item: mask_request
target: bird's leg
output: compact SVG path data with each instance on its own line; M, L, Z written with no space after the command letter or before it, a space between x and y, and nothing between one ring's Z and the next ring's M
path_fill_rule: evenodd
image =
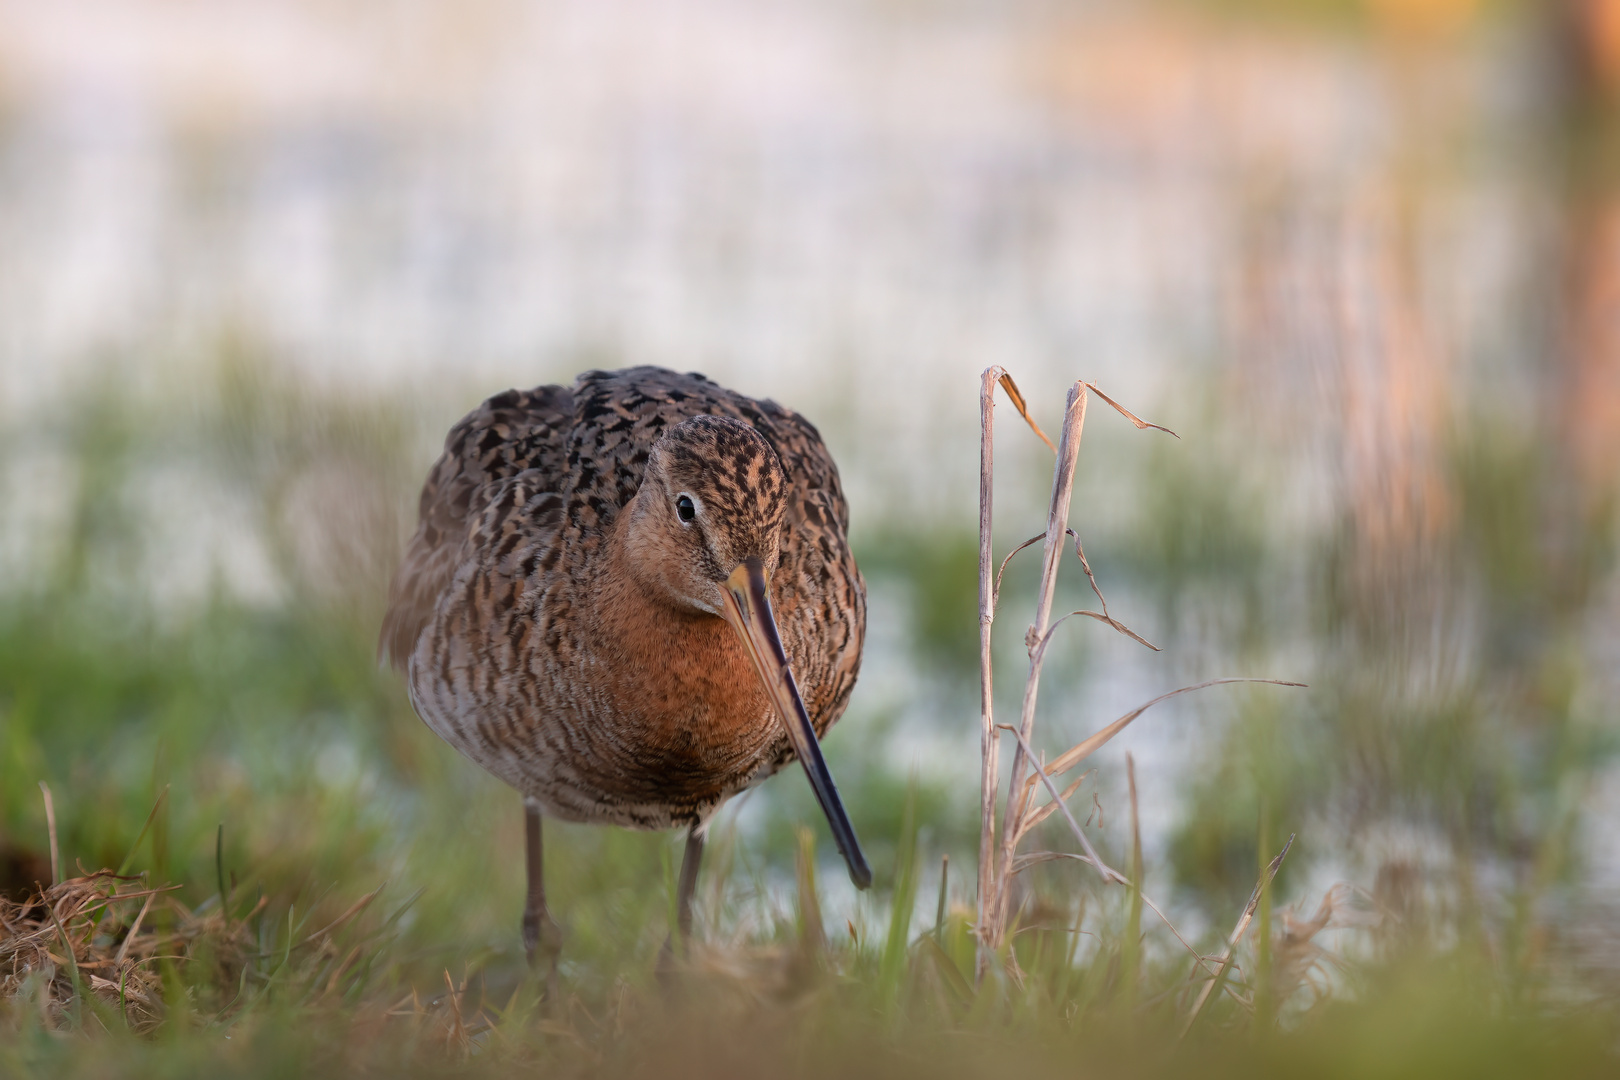
M527 883L526 903L522 919L522 936L529 965L535 969L543 961L548 969L548 982L554 981L561 942L561 930L549 915L546 903L543 874L541 812L539 802L531 797L524 797Z
M692 902L704 846L704 838L695 825L688 832L678 886L677 901L677 919L678 931L683 943L690 937L692 921Z
M683 951L690 936L692 923L692 902L702 858L704 838L696 825L688 831L677 890L677 921L676 932L667 939L660 953L658 967L660 974L667 974L672 970L677 938Z

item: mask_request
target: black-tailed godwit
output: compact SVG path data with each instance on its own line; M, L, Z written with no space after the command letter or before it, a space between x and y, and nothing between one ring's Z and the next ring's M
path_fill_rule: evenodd
M685 826L689 832L678 890L678 926L686 935L706 824L727 798L767 778L795 757L802 763L857 887L866 888L871 876L817 742L843 712L856 681L865 629L865 587L847 543L847 509L834 462L814 426L788 408L731 392L698 375L641 367L580 375L573 387L547 386L493 396L453 427L421 493L419 525L393 581L379 647L407 676L413 705L434 732L525 796L528 886L522 933L531 963L539 949L555 962L560 936L546 909L541 862L541 816L646 829Z

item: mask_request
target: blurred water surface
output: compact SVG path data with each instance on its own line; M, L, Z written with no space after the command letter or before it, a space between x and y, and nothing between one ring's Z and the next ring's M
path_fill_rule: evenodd
M1564 955L1584 979L1614 979L1615 748L1620 598L1613 557L1620 442L1620 193L1614 173L1615 4L1267 4L679 3L28 3L0 2L0 694L6 751L0 841L38 847L38 778L61 791L68 848L89 864L118 861L162 781L178 787L174 872L209 880L213 821L232 820L244 864L334 876L359 866L426 879L447 869L501 885L462 926L502 941L516 905L515 801L424 733L368 652L393 560L413 524L414 492L449 424L490 392L638 362L690 369L799 409L821 426L842 468L873 603L863 683L829 750L880 853L894 829L907 774L920 776L928 843L971 863L977 783L976 563L977 373L994 362L1011 370L1051 431L1071 380L1084 376L1182 438L1135 431L1097 402L1088 419L1073 516L1114 611L1165 652L1071 623L1049 661L1039 731L1052 753L1150 696L1200 678L1246 674L1305 680L1311 690L1217 690L1162 706L1100 755L1095 824L1105 846L1123 843L1122 752L1136 755L1150 875L1195 925L1225 923L1255 878L1257 820L1301 838L1281 887L1308 906L1335 880L1358 882L1388 907L1451 926L1483 918L1516 956ZM1050 453L999 408L998 552L1042 528ZM767 865L791 865L791 823L815 815L789 776L749 799L738 818ZM1010 570L997 634L1001 709L1016 710L1035 558ZM574 838L578 874L619 840ZM1071 565L1059 603L1090 595ZM1075 871L1060 869L1035 887L1072 891ZM312 805L342 827L309 830Z

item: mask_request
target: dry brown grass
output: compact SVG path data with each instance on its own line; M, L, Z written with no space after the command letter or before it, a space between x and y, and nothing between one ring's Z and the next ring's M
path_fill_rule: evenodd
M336 1002L360 977L361 962L376 944L375 935L360 935L359 941L339 940L341 931L372 903L380 889L364 896L335 919L311 932L291 926L281 944L265 947L262 919L268 901L263 896L248 910L230 913L228 895L213 896L191 909L174 895L181 886L147 887L143 877L124 876L106 868L36 890L22 901L0 897L0 1005L34 1001L50 1029L119 1025L138 1034L150 1033L171 1016L165 1001L180 986L192 987L185 1006L209 1022L230 1021L261 991L282 982L307 1006ZM165 965L185 965L185 978L166 987Z
M0 1001L16 998L31 981L39 987L38 1002L52 1028L81 1022L86 990L94 1000L119 1014L131 1029L142 1032L154 1029L164 1018L160 977L155 961L164 956L184 956L191 942L204 935L214 936L218 928L187 911L163 889L144 888L139 878L120 877L108 869L42 888L22 901L0 898ZM155 905L176 915L173 931L159 932L150 916Z

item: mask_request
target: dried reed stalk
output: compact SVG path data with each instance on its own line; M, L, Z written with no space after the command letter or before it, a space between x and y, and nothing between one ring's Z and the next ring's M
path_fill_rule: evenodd
M1073 482L1088 400L1084 385L1077 381L1068 392L1064 424L1059 436L1043 558L1043 565L1034 621L1025 636L1030 652L1030 667L1026 681L1018 733L1020 741L1014 752L997 869L993 913L989 923L989 946L998 947L1002 939L1010 896L1011 870L1024 807L1022 791L1028 755L1026 749L1032 737L1041 670L1045 651L1039 647L1045 635L1053 601L1058 565L1064 551Z
M992 366L982 373L980 401L981 423L979 514L979 598L981 702L981 841L979 850L977 924L980 929L977 974L982 978L990 961L992 946L983 929L989 927L994 917L994 900L996 893L995 854L995 828L999 759L999 741L993 718L993 679L991 641L996 595L992 582L993 457L994 390L1006 373L998 366Z
M1003 572L1013 555L1043 538L1039 535L1016 547L992 574L994 389L1000 384L1017 410L1049 447L1053 444L1036 425L1010 376L997 365L982 372L979 570L982 754L977 973L982 980L1005 941L1013 877L1029 866L1054 859L1073 859L1091 864L1108 884L1122 884L1133 890L1131 925L1139 928L1141 906L1149 907L1195 958L1195 968L1211 976L1192 1013L1195 1019L1213 988L1222 983L1232 946L1215 968L1185 939L1155 902L1140 890L1142 872L1136 808L1134 766L1130 770L1132 805L1134 882L1105 864L1066 804L1079 782L1060 792L1052 777L1073 768L1153 705L1182 693L1222 683L1267 682L1299 687L1303 684L1256 678L1217 679L1161 694L1069 749L1048 767L1032 750L1034 716L1045 649L1057 624L1049 624L1057 571L1066 536L1073 536L1076 553L1103 610L1069 613L1090 616L1156 651L1156 647L1111 616L1076 533L1066 527L1089 389L1139 428L1173 432L1140 419L1090 383L1077 382L1070 388L1056 458L1035 619L1025 636L1030 662L1018 727L994 721L991 634ZM1084 854L1045 852L1019 857L1016 849L1029 830L1054 812L1063 814ZM999 753L999 730L1012 733L1016 743L999 844L996 829ZM1036 809L1032 806L1037 781L1048 789L1052 801ZM1252 899L1232 938L1233 947L1246 928L1255 904ZM1280 854L1269 870L1274 875L1282 860Z
M54 803L50 786L43 780L39 780L39 786L42 792L46 814L53 886L60 884L63 880L60 865L60 856Z
M1133 756L1127 750L1125 757L1129 801L1131 842L1129 870L1133 883L1123 944L1122 963L1126 1012L1134 1011L1140 995L1142 885L1144 877L1138 796Z
M1224 987L1233 954L1252 920L1263 893L1274 879L1294 841L1295 835L1291 834L1282 849L1263 872L1217 963L1214 976L1205 982L1178 1035L1178 1041L1185 1038L1202 1013L1208 1000L1218 985ZM1206 969L1208 964L1200 964Z

